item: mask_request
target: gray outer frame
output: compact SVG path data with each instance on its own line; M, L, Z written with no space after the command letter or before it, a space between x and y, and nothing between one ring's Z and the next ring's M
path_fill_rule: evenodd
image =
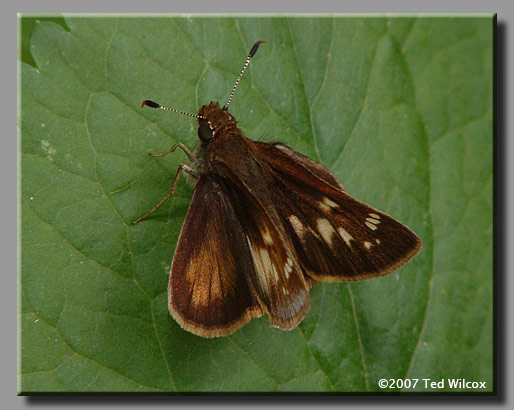
M99 410L115 407L145 408L150 405L154 408L176 408L206 407L210 404L243 406L251 402L253 408L260 407L268 409L285 405L313 407L322 402L326 405L336 407L352 405L390 407L404 402L411 405L419 402L443 409L468 406L475 402L502 405L509 408L514 404L513 395L507 391L511 385L514 368L514 355L506 353L506 347L514 345L512 321L507 321L514 313L512 298L506 296L514 293L514 281L510 275L514 270L514 254L510 252L514 230L514 219L507 216L507 209L514 209L513 185L506 182L514 178L514 144L508 139L511 122L509 104L513 96L513 84L506 77L512 70L513 53L507 53L512 40L514 17L514 3L504 0L490 0L486 3L478 0L470 0L465 3L451 0L432 0L428 1L390 0L386 2L378 0L354 1L336 4L333 0L301 1L287 4L269 0L247 3L234 0L226 0L171 3L167 0L155 0L149 3L117 1L113 4L98 0L90 0L85 8L83 2L68 3L63 0L49 0L42 2L23 0L2 4L2 38L9 42L7 55L12 56L17 52L17 44L13 40L16 24L15 13L54 13L64 10L68 13L93 12L139 13L143 12L232 13L417 13L498 13L497 62L496 80L498 93L496 97L497 136L496 180L497 184L496 223L498 228L496 238L497 265L497 329L498 383L499 399L485 397L477 398L470 396L461 398L427 397L360 397L304 398L296 396L275 398L215 397L141 397L135 398L119 397L75 397L65 396L43 397L17 397L17 357L14 353L17 349L17 318L15 312L17 294L13 290L17 285L17 258L15 258L17 243L17 218L12 217L17 211L14 198L18 198L18 180L14 178L13 171L17 166L17 146L14 135L18 135L18 128L14 129L14 120L17 116L17 105L13 101L17 85L12 74L14 63L2 64L2 90L7 90L2 99L1 115L4 126L2 156L2 186L7 188L1 211L5 217L2 229L2 258L5 262L3 274L7 281L2 288L2 323L5 336L2 340L1 393L3 407L15 410L32 406L67 408L80 404L80 408Z

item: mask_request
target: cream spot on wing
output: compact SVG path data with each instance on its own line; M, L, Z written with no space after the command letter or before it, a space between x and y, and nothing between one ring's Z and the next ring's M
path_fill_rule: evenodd
M379 239L375 239L375 242L378 244L380 244L380 240Z
M332 208L338 208L339 206L339 205L328 198L326 197L324 197L323 200L323 202L327 205Z
M278 273L275 266L273 264L272 266L272 270L276 281L278 282L279 278Z
M372 245L370 242L365 241L364 244L363 242L365 248L368 249L370 249Z
M293 262L292 260L288 255L287 260L284 266L284 273L286 274L286 278L289 279L289 275L292 271L293 273Z
M376 230L377 228L377 226L367 221L366 220L365 224L368 228L372 230Z
M263 256L269 260L269 256L266 250L259 250L256 246L255 247L247 236L247 239L254 263L257 275L256 276L259 283L260 288L265 292L269 292L269 286L267 278L267 271L264 265ZM263 251L266 253L264 255Z
M327 219L318 219L317 223L317 227L319 232L325 241L330 245L332 245L332 237L335 232L334 229L330 223Z
M378 220L380 219L380 215L379 215L375 213L369 213L369 216L372 218L374 218Z
M379 220L372 218L366 218L366 222L367 221L373 224L377 225L381 222Z
M279 282L279 276L277 268L271 259L269 252L266 248L259 248L260 260L255 262L261 265L260 268L263 273L263 277L271 277L271 274L276 282ZM289 257L286 261L291 262L289 269L289 273L293 270L291 269L292 265L292 262ZM286 270L286 277L288 277L288 274ZM288 264L284 266L289 266Z
M289 220L294 230L298 236L302 237L304 236L306 231L304 225L303 225L298 217L294 215L289 215Z
M273 273L273 277L274 275L276 282L279 279L278 274L276 268L272 262L269 254L267 250L268 249L260 249L261 263L262 263L263 271L269 273Z
M263 267L265 268L269 268L271 265L271 261L267 249L263 248L262 247L259 251L260 255L260 261Z
M273 245L273 240L271 235L268 229L266 227L265 230L261 232L264 241L266 245L271 246Z
M338 227L338 233L349 247L351 246L350 241L354 239L346 230L340 227L339 229Z
M327 205L320 201L319 203L318 201L318 204L323 211L325 212L329 212L331 208Z
M332 208L338 208L339 206L339 205L328 198L327 197L323 197L322 201L319 202L320 207L325 211L327 212L328 211Z
M285 265L284 266L284 271L287 279L288 277L289 279L289 274L292 273L293 262L290 257L288 257Z

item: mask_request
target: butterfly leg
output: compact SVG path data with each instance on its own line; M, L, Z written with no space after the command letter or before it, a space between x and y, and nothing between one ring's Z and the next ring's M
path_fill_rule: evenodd
M174 152L177 147L182 149L191 161L192 162L196 162L196 158L195 157L189 149L181 142L177 142L169 149L161 153L157 154L149 153L150 156L156 157L160 157L172 152Z
M142 220L146 218L158 209L168 198L174 194L179 178L181 173L184 172L194 177L194 178L198 178L199 174L190 167L184 164L179 164L178 168L175 176L170 190L168 194L155 206L147 213L141 217L131 223L136 224Z

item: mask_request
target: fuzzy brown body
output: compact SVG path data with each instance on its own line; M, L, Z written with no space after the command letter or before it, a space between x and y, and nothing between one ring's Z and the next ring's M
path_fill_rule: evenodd
M192 165L199 173L191 203L179 238L172 265L168 292L170 311L181 326L196 334L207 337L228 335L251 319L267 313L273 326L291 330L303 319L310 306L309 288L317 282L353 281L386 275L409 261L420 249L421 241L409 228L387 215L349 196L334 175L320 164L282 144L253 141L244 136L231 114L216 103L210 103L199 110L199 137L202 142L195 152L197 159Z

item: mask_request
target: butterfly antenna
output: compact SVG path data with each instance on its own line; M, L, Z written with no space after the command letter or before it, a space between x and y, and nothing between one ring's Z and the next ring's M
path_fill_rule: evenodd
M146 100L142 102L141 107L148 106L152 108L156 108L165 110L185 115L192 117L203 119L205 119L205 117L200 115L194 114L192 114L164 106L150 100Z
M258 49L260 44L267 42L260 40L262 41L257 41L253 46L249 53L245 63L241 72L235 84L228 101L226 105L227 110L231 102L237 87L249 64L253 56L254 56Z

